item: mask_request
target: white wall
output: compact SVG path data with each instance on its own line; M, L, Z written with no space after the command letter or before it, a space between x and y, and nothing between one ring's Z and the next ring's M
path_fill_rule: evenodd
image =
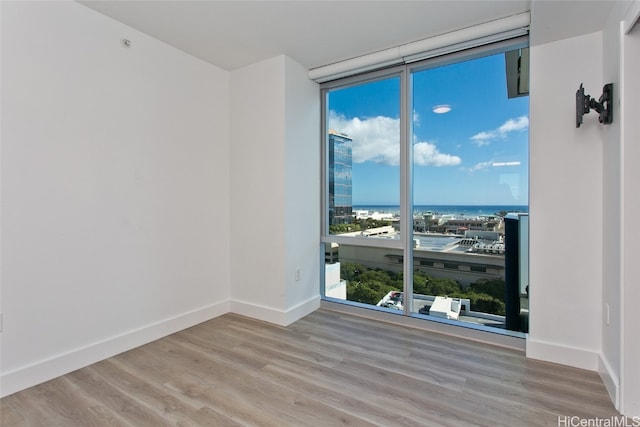
M623 111L622 162L622 174L623 184L622 188L624 232L622 238L623 245L622 254L622 281L621 376L620 410L624 415L640 417L640 341L638 331L640 323L640 311L638 307L640 300L640 270L638 241L640 241L640 228L637 223L640 216L640 193L637 188L640 181L640 131L640 106L637 101L640 89L640 25L636 24L628 35L623 36L623 65L622 69L623 83L622 107ZM640 5L636 1L633 17L640 9Z
M277 57L231 72L231 228L232 232L231 249L231 295L235 305L246 309L237 311L249 315L256 315L258 310L265 311L283 309L285 296L284 258L285 244L284 240L285 166L284 147L285 141L284 57Z
M3 395L42 381L228 311L230 272L229 238L229 73L185 54L73 2L2 2L2 276L1 382ZM129 50L120 45L123 37L133 41Z
M532 264L532 305L532 331L527 347L527 356L598 370L616 408L628 416L640 416L640 342L637 338L636 325L640 324L640 311L636 309L640 296L637 280L640 275L637 244L640 234L636 219L640 216L640 197L638 193L640 150L637 143L640 138L640 112L636 100L640 87L640 33L637 28L628 36L624 33L640 15L640 0L609 3L610 13L602 32L552 43L535 45L537 37L533 37L531 69L532 87L531 178ZM562 89L562 85L578 85L577 78L584 82L588 93L598 98L605 83L614 83L614 116L612 125L602 126L597 124L595 113L590 114L591 125L582 144L564 124L574 106ZM558 247L558 240L544 253L544 242L550 237L548 232L540 233L554 218L552 199L568 189L576 190L567 194L565 202L559 205L561 209L584 212L586 206L600 204L601 217L592 214L592 220L601 221L600 227L589 227L595 232L588 235L585 218L562 222L559 232L576 230L569 236L576 248ZM543 34L550 22L555 22L554 9L558 3L533 4L537 34ZM569 173L561 173L558 162L572 158L564 148L558 155L546 141L552 139L575 147ZM556 297L561 301L587 305L584 313L558 311ZM554 92L562 93L563 104L544 109L545 100L553 99ZM583 4L579 13L593 16L594 9ZM586 190L601 178L601 188L591 194ZM559 258L553 265L555 253L570 254L569 258ZM575 316L582 326L575 322L566 322L567 316ZM602 335L599 344L595 336L599 329ZM541 280L543 288L539 295L536 290ZM597 284L598 268L601 272L601 284ZM602 155L601 168L597 163L598 153ZM560 183L559 188L552 187L554 179ZM590 243L584 240L586 235L593 238ZM562 273L561 260L567 263ZM569 232L561 234L565 242ZM584 286L573 285L580 280ZM600 326L592 324L598 318ZM592 174L584 173L592 167Z
M291 323L319 306L320 292L320 238L320 107L319 86L308 78L308 70L289 58L285 57L286 140L285 155L285 185L286 191L285 210L286 214L285 235L286 259L285 269L286 287L285 309L290 313L286 323ZM299 270L299 280L296 280L296 270Z
M530 331L526 356L596 370L601 345L602 293L602 200L602 127L595 112L584 117L584 124L577 130L575 126L575 93L580 83L584 83L587 94L599 96L602 89L602 32L586 35L531 47L530 70L531 81L530 110L530 249Z
M318 234L319 192L319 103L317 86L309 81L303 68L286 56L279 56L231 72L231 231L232 310L242 314L285 325L319 306L319 239ZM295 281L295 271L300 268L300 281Z
M603 127L603 262L603 283L602 304L603 308L602 329L602 350L598 369L614 403L618 408L621 342L620 338L621 322L621 239L623 235L623 220L621 210L622 185L621 166L622 153L621 134L621 108L620 97L622 88L620 74L621 52L620 13L619 8L626 5L622 2L618 2L603 31L603 83L613 83L615 101L613 106L614 120L612 124ZM609 313L607 320L607 309Z

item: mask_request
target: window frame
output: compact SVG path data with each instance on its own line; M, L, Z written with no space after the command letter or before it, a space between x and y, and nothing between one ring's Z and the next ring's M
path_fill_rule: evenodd
M345 237L329 234L329 213L328 164L329 152L328 99L328 93L333 90L343 89L396 77L400 77L400 178L402 182L403 152L407 144L406 132L403 125L403 114L407 114L404 106L407 95L404 90L406 75L406 66L403 65L323 83L320 88L321 104L321 222L321 243L333 243L401 249L402 233L399 240L383 240L372 243L371 239L355 236ZM400 193L400 203L402 211L402 187Z
M334 243L355 246L397 249L402 249L403 265L403 281L404 303L402 312L346 300L338 300L325 296L325 269L321 268L320 286L321 300L378 310L408 317L416 318L499 334L523 337L523 333L497 329L492 327L428 317L412 311L413 301L414 252L413 243L413 148L410 142L413 135L413 122L409 114L413 109L413 75L422 71L476 59L530 46L529 36L525 35L422 60L324 82L320 86L321 109L321 223L320 244L322 248L321 265L325 265L324 252L324 245ZM329 233L328 150L329 146L328 139L328 95L331 90L344 89L393 77L400 77L400 160L399 164L400 182L400 239L369 239L365 237L333 235Z

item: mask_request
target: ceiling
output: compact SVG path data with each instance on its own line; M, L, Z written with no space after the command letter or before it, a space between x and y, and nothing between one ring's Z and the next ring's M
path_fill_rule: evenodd
M249 1L245 0L223 1L175 1L92 0L79 2L88 7L201 59L227 70L233 70L283 53L308 68L321 66L530 10L531 0L503 0L349 1L298 0L294 1ZM563 38L574 33L585 33L601 29L612 1L555 1L533 0L532 27L537 19L547 38ZM593 9L592 4L601 4L586 16L584 9ZM580 11L580 19L575 19L576 11Z

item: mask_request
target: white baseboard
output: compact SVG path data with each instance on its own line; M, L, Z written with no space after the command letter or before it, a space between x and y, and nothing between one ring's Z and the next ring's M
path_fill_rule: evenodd
M598 367L598 352L584 349L560 345L556 343L552 343L527 339L526 348L526 356L529 358L551 362L593 371L597 371Z
M150 325L64 353L45 360L4 373L0 377L0 398L65 374L113 356L216 317L229 312L230 301L223 301L166 319Z
M2 373L0 377L0 397L6 396L116 355L182 330L227 313L232 312L279 325L286 326L311 313L320 307L320 299L319 294L286 310L276 309L241 301L224 301L181 314L135 330L76 349L71 350L60 355L10 371Z
M601 378L616 409L620 411L619 390L619 382L618 377L611 367L606 358L601 354L600 354L598 358L598 371Z
M242 315L267 322L282 326L287 326L294 322L320 308L320 296L317 295L286 310L279 309L244 301L232 300L230 304L230 312Z
M286 325L291 324L304 317L310 314L320 308L321 300L320 295L318 294L294 306L289 308L286 312Z

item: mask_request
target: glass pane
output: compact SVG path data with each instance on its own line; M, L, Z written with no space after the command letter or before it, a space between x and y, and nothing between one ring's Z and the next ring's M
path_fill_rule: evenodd
M402 291L403 287L403 262L402 249L370 247L330 243L325 243L325 297L354 302L385 308L398 313L402 313L403 305Z
M505 53L490 56L416 72L412 76L413 117L412 134L414 164L413 179L414 298L412 312L434 317L445 318L503 328L505 323L505 215L510 212L528 212L528 96L508 98L505 65Z
M375 306L390 292L400 295L403 287L401 243L399 239L400 181L400 77L393 77L329 91L327 98L327 174L329 234L344 237L366 237L372 239L393 239L395 248L382 248L331 243L325 243L325 297L333 298Z
M327 174L329 234L340 234L346 236L361 237L365 235L393 234L399 229L400 159L400 77L386 79L333 90L327 95Z

